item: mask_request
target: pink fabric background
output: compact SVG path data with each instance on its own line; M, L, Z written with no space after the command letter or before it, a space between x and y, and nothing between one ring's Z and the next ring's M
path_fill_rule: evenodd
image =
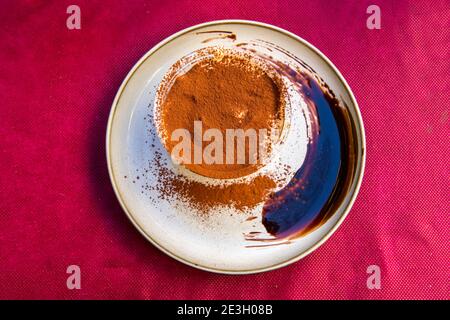
M448 1L338 1L169 1L1 1L0 5L0 74L1 114L0 137L0 298L61 298L68 299L107 298L186 299L209 298L302 299L449 298L449 138L450 6ZM166 256L151 245L132 227L119 206L109 182L105 161L104 142L107 119L115 93L129 70L141 56L159 41L177 31L198 23L225 18L249 19L273 24L291 31L317 46L340 70L352 88L360 105L367 136L367 158L366 173L359 196L348 217L336 233L318 250L299 262L282 269L257 275L231 276L212 274L188 267ZM378 3L382 12L382 30L368 30L365 26L367 5ZM79 4L82 14L82 30L70 31L66 28L66 7L71 4ZM372 264L380 265L382 273L382 290L366 289L366 267ZM82 290L66 289L66 267L74 263L81 267Z

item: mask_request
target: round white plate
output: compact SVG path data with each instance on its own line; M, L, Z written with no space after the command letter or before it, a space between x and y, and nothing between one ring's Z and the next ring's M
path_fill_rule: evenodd
M109 119L106 141L108 168L113 187L124 210L134 225L150 242L170 256L184 263L205 270L221 273L240 274L261 272L281 267L298 260L310 253L331 236L346 216L357 194L363 176L365 143L362 122L356 101L349 87L341 75L326 57L311 45L297 36L279 28L258 22L235 20L211 22L191 27L177 33L158 44L141 58L129 73L120 87L113 103ZM161 144L157 141L149 142L149 128L154 107L156 90L162 78L172 65L182 57L200 48L211 46L210 41L203 41L212 36L206 32L219 30L232 32L237 35L239 41L264 39L296 55L313 68L347 107L356 125L358 143L356 173L346 199L330 219L316 230L304 236L280 245L254 246L244 235L250 232L266 232L259 219L247 221L248 215L237 214L231 215L227 211L203 217L187 209L160 198L156 191L143 190L143 186L157 183L156 176L146 171L154 156L154 148L162 150ZM256 207L254 214L261 214L261 207Z

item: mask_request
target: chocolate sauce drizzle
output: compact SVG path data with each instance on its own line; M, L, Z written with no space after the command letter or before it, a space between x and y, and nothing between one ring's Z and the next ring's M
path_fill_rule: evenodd
M301 91L310 106L316 109L318 129L315 136L309 143L305 160L303 165L296 173L287 186L273 194L264 205L262 222L268 232L279 239L290 237L294 234L298 236L303 235L315 229L327 221L334 212L333 208L343 199L352 181L354 166L352 162L354 152L351 145L352 139L349 130L349 118L340 105L338 100L325 92L314 79L304 76L306 83L301 86Z
M325 223L333 214L343 201L351 186L356 168L356 151L357 145L355 124L349 114L347 106L343 105L325 83L310 66L287 51L268 42L260 40L255 43L242 43L237 45L242 49L247 50L262 57L283 76L289 79L296 89L302 96L308 107L305 117L308 125L309 141L304 162L287 185L273 194L264 204L262 215L262 223L273 238L268 239L246 238L251 241L267 241L282 240L286 241L307 234ZM270 52L277 51L281 52L291 60L291 64L275 60L271 56L253 49L252 46L261 46L262 43Z

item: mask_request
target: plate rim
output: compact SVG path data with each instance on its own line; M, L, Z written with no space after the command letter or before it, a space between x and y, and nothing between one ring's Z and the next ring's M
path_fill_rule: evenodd
M186 265L205 271L222 274L239 275L261 273L281 268L296 262L310 254L317 249L330 238L343 222L349 213L355 201L360 189L365 170L366 154L366 142L364 126L359 106L353 93L347 82L340 72L328 58L316 47L294 33L273 25L257 21L237 19L227 19L223 20L216 20L197 24L179 31L164 39L155 45L148 51L135 63L122 82L114 98L108 118L106 133L106 145L105 150L109 177L116 197L127 217L144 238L161 251L172 258ZM341 215L339 218L324 236L307 250L285 261L266 267L243 270L230 270L210 267L201 265L194 262L178 256L167 249L147 234L134 218L128 209L122 197L117 185L112 164L111 155L111 140L112 126L120 98L129 81L137 70L143 63L148 58L155 52L168 43L185 34L197 29L220 24L240 24L256 26L270 29L283 34L301 43L310 49L322 59L331 69L336 75L338 79L343 85L355 107L357 130L361 140L361 160L359 164L359 173L357 170L355 189Z

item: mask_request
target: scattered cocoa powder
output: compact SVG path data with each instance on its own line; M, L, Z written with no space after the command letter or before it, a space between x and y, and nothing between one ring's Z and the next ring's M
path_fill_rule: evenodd
M219 205L230 205L239 210L243 210L254 207L268 196L269 191L275 187L275 182L270 178L266 176L258 176L247 183L238 183L225 186L213 186L194 181L190 181L175 179L171 179L165 187L166 190L179 195L190 201L195 208L203 211L207 211L212 208Z
M225 129L267 129L269 133L275 128L279 130L284 120L284 109L281 85L278 79L272 77L262 68L244 57L221 53L198 63L185 73L175 79L161 104L161 128L169 138L172 131L183 127L193 135L193 121L202 121L203 129L215 128L220 130L225 134ZM172 172L164 165L157 163L159 181L158 188L162 198L169 200L173 197L185 199L194 207L202 212L209 212L212 208L222 205L230 205L239 210L250 208L265 200L276 186L272 178L260 174L247 182L237 182L232 184L214 185L193 181ZM254 164L202 164L185 164L190 171L209 177L229 179L244 176L256 171L259 167ZM174 143L167 139L164 143L168 153L172 151ZM248 159L248 149L246 149L246 159ZM157 157L158 163L162 157Z

